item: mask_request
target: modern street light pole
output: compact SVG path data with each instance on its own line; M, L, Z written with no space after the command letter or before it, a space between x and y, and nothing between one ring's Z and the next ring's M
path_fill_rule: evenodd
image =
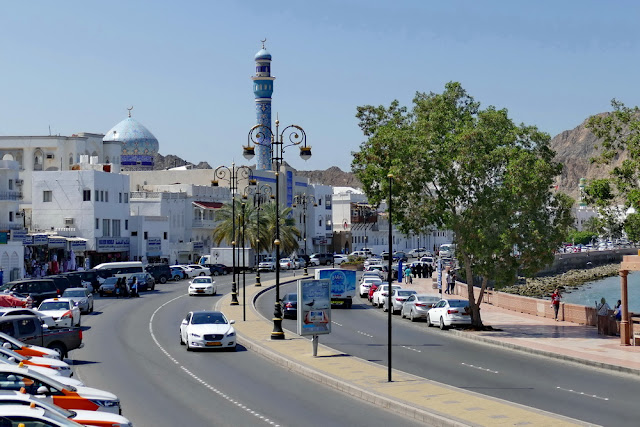
M275 161L276 193L276 236L274 243L276 250L276 295L274 315L273 319L274 325L271 335L271 340L283 340L285 336L282 326L282 312L280 302L280 220L279 216L280 208L280 201L279 197L280 189L279 181L280 167L283 160L284 148L291 146L298 146L302 144L300 148L300 157L304 160L308 160L311 156L311 147L306 145L306 135L303 129L297 125L290 125L285 127L282 132L279 132L279 120L275 120L276 125L275 134L269 127L262 125L256 125L251 128L248 135L248 145L243 148L243 154L246 159L251 160L255 154L255 145L266 146L271 148L272 156L272 161ZM285 135L288 142L285 146Z
M388 209L388 254L388 292L387 296L388 310L388 382L392 382L392 316L391 295L393 278L392 265L393 254L392 241L392 191L393 175L388 173L389 186Z
M216 179L211 181L212 186L219 187L219 180L228 181L232 199L232 258L233 268L232 290L231 295L232 297L230 305L239 305L237 297L236 266L236 225L235 202L235 196L238 189L238 180L243 179L247 180L249 185L255 185L255 180L251 169L246 166L242 166L236 167L233 162L231 168L224 166L220 166L214 170L214 176Z
M245 190L246 194L253 194L253 203L256 210L257 221L256 222L256 231L257 235L256 240L256 252L259 256L260 250L260 216L261 206L263 202L263 196L268 196L273 199L272 189L271 186L267 184L262 184L264 185L259 185L254 189L247 186ZM260 288L261 284L260 272L259 268L256 268L256 281L255 286ZM242 197L246 197L246 195Z
M317 206L315 197L312 195L303 194L295 195L293 200L294 202L293 207L296 207L297 204L301 204L303 209L304 227L303 235L304 243L304 250L305 256L308 256L307 251L307 232L306 234L307 226L307 207L308 203L313 203L314 208ZM305 258L304 275L308 275L308 264Z

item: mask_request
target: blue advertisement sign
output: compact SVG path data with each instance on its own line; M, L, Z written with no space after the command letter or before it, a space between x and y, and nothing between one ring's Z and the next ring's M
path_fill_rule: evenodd
M33 245L47 245L48 243L48 235L44 234L36 234L34 235L33 236Z
M438 259L437 264L437 285L438 289L442 289L442 260L440 259Z
M149 237L147 240L147 250L146 252L147 256L160 256L162 252L161 251L161 238L157 237Z
M314 335L327 334L331 332L331 304L330 289L331 285L329 280L322 279L320 280L298 280L297 285L298 292L297 295L298 299L297 306L298 311L297 318L298 334L302 336L309 335Z
M287 207L291 207L293 202L293 172L291 171L287 171L286 174L286 205Z
M316 270L316 279L329 279L331 286L331 295L332 299L340 298L345 299L351 295L352 299L355 295L356 283L356 272L352 270L326 268L328 269L324 269ZM337 300L332 303L336 304Z

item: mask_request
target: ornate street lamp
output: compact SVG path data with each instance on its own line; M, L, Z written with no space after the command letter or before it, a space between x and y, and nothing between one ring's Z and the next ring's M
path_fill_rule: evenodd
M280 188L279 183L280 167L283 160L284 149L291 146L300 146L300 157L304 160L308 160L311 156L311 147L306 145L306 135L304 130L298 125L290 125L285 127L282 132L279 132L279 120L275 120L276 125L275 134L269 127L262 125L256 125L251 128L248 135L248 142L247 146L243 147L243 154L246 159L251 160L255 153L255 145L270 147L274 164L276 180L276 236L274 243L276 250L276 295L274 315L273 321L274 325L271 335L271 339L276 340L281 340L286 337L282 328L282 313L280 303L280 237L279 198Z
M305 256L308 256L307 251L307 237L306 233L307 227L307 207L308 203L312 203L315 208L317 206L315 197L312 195L304 194L300 194L293 197L293 207L296 208L297 204L301 204L303 209L304 227L303 235L304 243L304 250ZM304 273L305 277L308 273L308 263L306 259L305 260Z
M235 202L235 196L238 189L238 181L242 179L246 180L249 185L255 185L256 181L253 176L252 170L246 166L238 166L237 168L233 162L231 168L224 166L220 166L214 170L214 176L216 179L211 181L212 186L218 187L221 180L228 182L232 198L232 253L233 273L231 298L231 305L239 305L237 297L236 268L236 225Z
M256 222L256 231L257 235L256 240L256 245L255 245L258 256L260 252L260 212L262 209L261 205L264 203L263 197L274 198L271 186L267 184L263 184L255 187L245 187L245 194L242 198L247 198L247 195L253 195L253 203L256 210L257 221ZM256 268L256 281L255 286L260 287L261 285L259 268Z

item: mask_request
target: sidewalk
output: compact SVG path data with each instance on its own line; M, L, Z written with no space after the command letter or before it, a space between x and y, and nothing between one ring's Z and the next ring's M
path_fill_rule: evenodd
M480 307L483 325L494 327L495 331L450 330L449 332L462 336L528 352L580 363L596 367L640 375L640 346L621 346L619 337L599 335L596 327L561 321L557 322L552 319L530 315L500 308L483 302ZM402 283L403 288L416 290L420 293L439 295L438 289L433 289L431 278L413 278L413 284ZM444 299L459 298L466 299L466 295L453 295L443 294Z
M236 320L235 327L240 344L297 373L386 409L434 426L496 426L519 425L554 426L589 425L580 421L449 386L399 371L393 370L393 382L387 382L387 367L342 353L322 345L318 346L318 357L312 357L312 341L287 331L285 340L270 340L273 322L261 316L255 309L252 303L258 294L274 284L271 280L257 288L253 286L247 287L245 296L248 303L246 310L246 321L242 320L242 305L230 306L230 293L219 300L215 307L223 310L227 317ZM416 285L426 286L427 279L423 279L425 283Z

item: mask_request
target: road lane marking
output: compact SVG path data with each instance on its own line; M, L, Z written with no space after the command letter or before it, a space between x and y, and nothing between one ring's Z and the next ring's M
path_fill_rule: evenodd
M571 389L565 389L561 387L558 386L557 389L568 392L593 398L606 401L610 400L607 398L595 395L588 394L583 392L579 392Z
M500 372L489 369L478 366L473 365L462 362L461 365L462 365L476 369L492 373L497 374Z
M421 353L421 350L416 349L406 346L404 346L404 345L400 347L416 352Z
M368 337L373 338L373 335L371 335L367 333L360 331L355 331L360 334Z
M332 321L332 323L338 326L343 326L343 325L334 321Z
M177 299L185 297L187 295L181 295L166 302L157 308L152 314L149 321L149 329L151 336L158 348L173 362L180 367L180 369L200 383L206 388L212 391L229 402L261 419L263 421L275 427L280 427L280 425L261 415L257 412L252 410L238 401L233 399L228 395L224 393L220 390L207 383L199 377L190 371L172 356L158 341L153 331L153 321L158 311L170 303L176 301Z

